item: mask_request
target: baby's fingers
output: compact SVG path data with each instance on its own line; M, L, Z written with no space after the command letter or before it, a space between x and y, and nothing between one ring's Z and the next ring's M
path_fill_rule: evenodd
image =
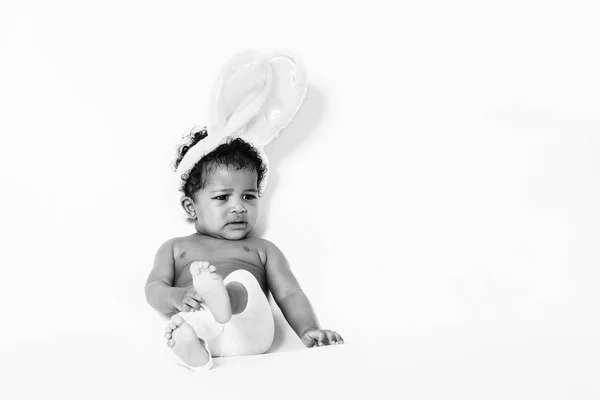
M330 344L335 344L336 341L335 332L328 330L324 330L325 335L327 339L327 344L332 345Z
M314 346L315 345L315 341L313 337L312 337L308 334L304 334L301 339L304 345L309 348Z
M200 302L194 299L189 297L185 297L182 302L186 305L191 309L194 310L198 310L202 309L202 306Z
M176 308L179 309L177 310L184 312L188 312L192 309L191 308L188 304L182 302L182 304Z
M338 343L343 344L344 342L344 341L340 334L336 332L334 332L335 336L335 341Z
M186 297L189 297L199 302L203 301L202 300L202 298L200 295L195 289L191 288L186 294Z
M326 337L325 333L321 330L318 330L314 331L310 336L314 338L317 346L323 346L324 342L324 341Z

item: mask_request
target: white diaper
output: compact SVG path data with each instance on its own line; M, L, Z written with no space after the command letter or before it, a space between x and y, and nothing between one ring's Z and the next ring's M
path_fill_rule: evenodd
M274 321L272 311L269 302L256 279L250 272L243 270L235 270L224 279L225 284L235 281L244 285L248 293L248 299L246 307L240 314L233 315L227 323L221 324L216 321L209 310L177 313L195 330L198 337L202 340L209 355L209 360L207 364L201 367L190 367L173 352L176 363L197 371L210 369L214 363L212 357L237 356L260 354L265 353L271 346L274 336Z

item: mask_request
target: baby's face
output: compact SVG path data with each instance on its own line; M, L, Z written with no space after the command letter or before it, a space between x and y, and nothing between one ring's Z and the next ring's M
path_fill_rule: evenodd
M200 233L223 239L238 240L247 236L256 225L258 214L258 202L257 175L255 171L249 171L241 170L237 171L226 168L219 168L210 174L208 182L205 188L198 191L194 197L194 204L196 209L197 217L195 224L196 230Z

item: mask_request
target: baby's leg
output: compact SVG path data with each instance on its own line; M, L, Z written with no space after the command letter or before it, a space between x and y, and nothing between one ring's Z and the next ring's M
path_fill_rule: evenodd
M212 358L192 327L179 315L174 315L171 319L165 330L165 337L167 340L167 345L172 348L173 352L188 366L192 368L204 366L210 367L208 365Z
M230 320L232 315L238 314L245 309L248 297L247 291L244 285L237 282L232 282L225 285L221 276L215 273L216 268L205 261L200 262L194 262L190 267L190 271L193 278L193 283L195 290L199 293L207 307L211 312L217 322L222 324L226 323Z

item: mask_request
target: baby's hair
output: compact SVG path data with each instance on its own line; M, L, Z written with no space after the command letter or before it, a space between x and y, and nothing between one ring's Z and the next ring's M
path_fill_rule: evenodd
M261 183L266 173L267 168L255 147L249 143L240 138L230 138L226 141L200 159L189 171L185 171L181 176L182 182L180 186L180 190L186 196L191 197L199 190L203 189L207 183L207 177L211 172L220 167L224 167L239 170L255 171L257 174L257 186L260 190ZM177 148L177 156L172 166L176 169L189 149L209 135L205 127L199 130L193 130L185 137L186 141Z

